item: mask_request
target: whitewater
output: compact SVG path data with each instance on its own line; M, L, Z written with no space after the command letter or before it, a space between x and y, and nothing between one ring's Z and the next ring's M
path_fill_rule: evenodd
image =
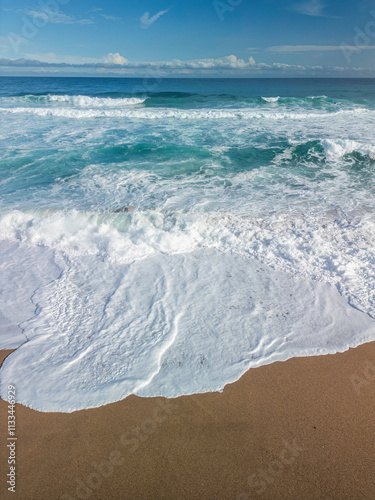
M120 400L129 395L176 397L182 395L221 390L251 368L295 357L340 352L375 339L375 139L375 100L373 80L165 80L149 90L142 80L114 79L0 78L0 349L15 349L0 369L0 395L5 398L8 384L15 385L20 403L40 411L71 412Z

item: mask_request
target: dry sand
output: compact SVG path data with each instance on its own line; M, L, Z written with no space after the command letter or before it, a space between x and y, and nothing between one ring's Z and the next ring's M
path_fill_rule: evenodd
M375 499L375 342L344 353L331 356L295 359L250 370L237 382L226 387L224 392L182 397L174 400L159 398L143 399L132 396L120 402L95 409L79 411L72 414L40 413L16 404L17 463L16 494L7 492L5 483L8 470L6 440L7 404L1 400L1 499L49 500L74 498L147 500L170 499L267 499L310 500L325 499ZM2 359L11 351L1 351Z

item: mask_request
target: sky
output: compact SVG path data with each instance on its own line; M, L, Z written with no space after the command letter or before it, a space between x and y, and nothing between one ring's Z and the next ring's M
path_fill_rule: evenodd
M224 77L375 77L375 0L265 0L261 2L251 0L40 0L0 0L0 75L79 76L101 76Z

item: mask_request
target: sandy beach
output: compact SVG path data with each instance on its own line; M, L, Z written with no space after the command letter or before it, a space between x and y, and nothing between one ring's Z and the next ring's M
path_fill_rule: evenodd
M375 445L375 343L369 343L340 354L307 358L298 358L250 370L237 382L227 386L223 392L189 396L168 400L161 398L144 399L132 396L122 401L95 409L80 411L70 414L37 412L16 404L16 494L6 491L6 474L9 470L7 440L7 404L1 400L1 498L33 499L40 500L81 498L104 499L238 499L370 499L374 499ZM2 360L12 351L1 351Z

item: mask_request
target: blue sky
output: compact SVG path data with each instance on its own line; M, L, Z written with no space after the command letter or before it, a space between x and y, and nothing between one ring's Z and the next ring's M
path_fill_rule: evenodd
M375 0L363 0L347 2L336 0L265 0L261 2L250 0L142 0L135 1L96 0L0 0L0 73L6 75L50 75L142 76L146 75L210 77L287 76L375 76Z

